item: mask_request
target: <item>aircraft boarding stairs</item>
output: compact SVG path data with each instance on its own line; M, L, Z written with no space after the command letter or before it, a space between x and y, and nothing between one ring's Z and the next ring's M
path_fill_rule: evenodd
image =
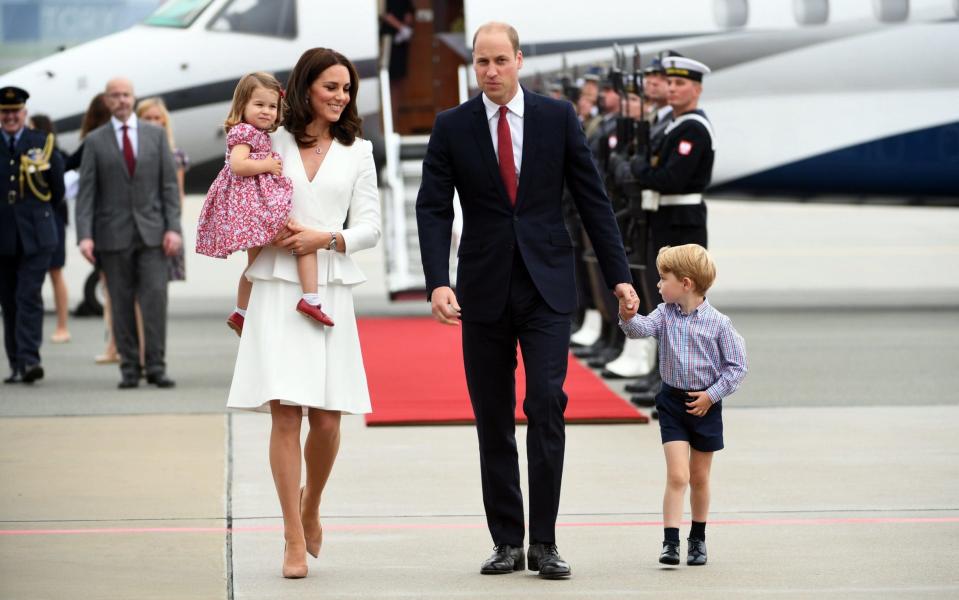
M421 260L416 215L416 200L422 177L422 163L425 156L429 139L429 135L399 135L394 130L391 111L384 108L383 114L386 161L381 173L383 202L383 236L388 293L391 300L409 299L418 300L425 299L426 287ZM450 282L455 286L456 256L462 225L462 218L458 196L454 194L454 219L450 257ZM388 73L380 71L380 84L382 107L390 107Z
M429 135L408 135L388 134L386 138L387 150L387 160L385 168L384 205L383 209L384 241L388 292L391 300L406 299L423 300L426 292L419 245L416 215L416 200L422 177L422 163L429 139ZM461 225L458 197L454 196L455 214L450 262L451 267L450 280L455 283L456 253Z

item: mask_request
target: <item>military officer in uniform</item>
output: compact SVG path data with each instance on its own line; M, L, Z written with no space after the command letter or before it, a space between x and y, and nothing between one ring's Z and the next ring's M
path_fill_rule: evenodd
M43 307L41 290L58 238L54 211L64 198L62 158L54 150L54 136L25 127L27 112L25 104L29 94L21 88L8 86L0 89L0 121L2 125L2 147L0 151L0 272L0 307L3 313L4 342L11 373L4 383L32 383L44 376L39 350L42 342Z

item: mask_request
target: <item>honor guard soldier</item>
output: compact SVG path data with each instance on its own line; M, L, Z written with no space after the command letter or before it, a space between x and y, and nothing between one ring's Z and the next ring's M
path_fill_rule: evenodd
M714 159L715 138L711 124L703 111L698 108L703 76L711 71L704 63L682 56L663 56L660 61L667 80L667 99L672 112L665 129L651 140L649 159L639 153L631 161L615 160L609 165L617 185L622 186L632 183L642 188L642 207L649 212L649 244L647 254L646 283L654 291L658 277L655 262L659 249L665 246L677 246L692 243L707 247L707 212L702 193L710 183ZM658 371L653 370L650 375L627 387L628 391L640 393L632 401L647 406L659 385ZM640 310L656 308L654 304Z
M54 150L54 137L25 127L27 112L25 104L29 94L21 88L9 86L0 89L0 120L2 124L2 147L0 151L0 304L3 314L4 340L11 373L4 383L32 383L44 376L39 350L42 340L43 307L41 289L59 238L53 210L64 200L63 160Z
M668 81L662 62L662 57L669 56L679 56L676 52L667 50L659 57L654 58L651 64L644 69L643 85L647 112L645 118L650 124L650 139L654 141L658 140L672 119L672 108L668 103Z
M664 138L647 161L642 155L638 155L628 163L622 162L615 166L617 180L634 178L644 190L643 197L644 208L654 211L651 221L652 256L655 257L660 247L694 243L707 247L706 210L702 193L710 182L714 160L715 138L711 124L703 111L697 107L702 88L702 77L711 71L706 65L686 57L663 57L662 62L668 81L668 98L673 117L664 131Z

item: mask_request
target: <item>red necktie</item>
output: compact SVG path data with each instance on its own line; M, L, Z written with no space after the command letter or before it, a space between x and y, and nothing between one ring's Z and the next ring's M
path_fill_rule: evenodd
M135 159L131 141L128 135L128 125L122 125L123 139L123 154L130 176L133 177L135 169Z
M506 106L500 106L499 113L499 118L497 127L499 170L505 187L511 203L515 205L517 189L517 179L515 169L512 143L509 125L506 117L508 110Z

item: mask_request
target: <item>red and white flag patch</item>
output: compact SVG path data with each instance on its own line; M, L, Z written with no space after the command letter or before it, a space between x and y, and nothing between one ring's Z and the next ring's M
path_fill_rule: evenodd
M678 153L683 156L688 156L691 152L693 147L693 143L687 140L681 140L678 147Z

